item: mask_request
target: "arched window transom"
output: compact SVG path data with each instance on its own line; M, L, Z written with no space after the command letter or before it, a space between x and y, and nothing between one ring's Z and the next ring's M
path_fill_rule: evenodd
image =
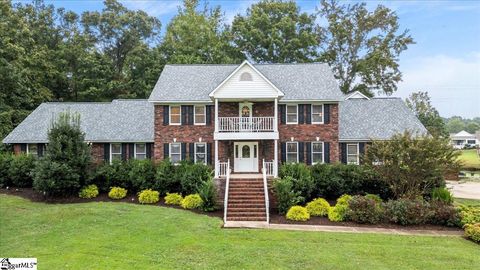
M240 81L253 81L252 75L248 72L243 72L240 76Z

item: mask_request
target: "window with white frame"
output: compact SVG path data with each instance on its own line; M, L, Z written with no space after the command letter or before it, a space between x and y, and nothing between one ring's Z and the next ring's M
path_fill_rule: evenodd
M312 152L311 150L312 158L312 164L321 163L325 162L324 161L324 157L323 152L324 151L323 142L312 142Z
M113 143L109 145L112 147L111 148L110 150L111 156L110 160L112 161L117 160L121 160L122 158L122 148L121 143Z
M181 160L181 143L171 143L170 146L170 152L169 150L170 156L170 160L175 164L180 162Z
M287 142L286 145L286 162L289 163L294 163L298 162L298 142Z
M181 123L181 106L176 105L174 106L170 106L170 125L180 125Z
M27 144L27 154L29 154L36 157L38 156L38 145L36 144Z
M359 145L357 144L347 144L347 163L350 164L359 164Z
M311 120L313 124L321 124L324 122L323 115L323 105L318 105L313 104L311 110Z
M202 163L206 164L207 162L207 150L206 143L195 143L195 154L194 152L195 159L195 163Z
M198 106L194 106L194 124L197 125L204 125L206 122L206 109L205 105L196 105Z
M135 159L143 160L146 159L146 144L144 143L136 143L135 146Z
M297 105L286 105L286 123L289 124L297 124L298 122L298 109Z

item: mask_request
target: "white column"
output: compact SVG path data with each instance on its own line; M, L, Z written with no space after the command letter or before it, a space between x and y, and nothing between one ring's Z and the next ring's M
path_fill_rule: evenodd
M218 140L215 140L215 154L214 158L215 162L215 178L218 178L219 176L219 168L218 151Z
M276 138L274 141L274 159L273 170L274 177L278 177L278 141Z
M278 131L278 98L275 98L274 107L274 131Z
M218 99L215 98L215 120L214 118L215 126L215 132L218 132L218 114L219 108L218 103Z

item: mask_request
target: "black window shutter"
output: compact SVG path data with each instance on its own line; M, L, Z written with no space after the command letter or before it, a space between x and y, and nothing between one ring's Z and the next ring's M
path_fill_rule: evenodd
M283 142L281 144L281 162L284 163L286 162L286 144L287 143Z
M127 149L127 145L126 143L122 143L121 145L121 149L122 153L121 152L121 157L123 161L126 161L127 155L126 156Z
M181 105L181 125L186 125L188 124L187 120L188 112L188 106L184 105Z
M194 106L192 105L187 107L189 108L189 114L188 123L189 125L193 125L194 123Z
M27 149L27 144L20 144L21 151L22 153L26 153Z
M341 158L341 162L345 164L347 164L347 144L345 143L340 143L341 153L340 152Z
M153 143L147 143L146 146L146 157L149 159L153 158L152 157Z
M324 122L325 124L329 124L330 122L330 105L328 104L324 104Z
M210 166L212 163L212 143L207 143L207 162Z
M110 158L110 144L108 143L104 143L104 160L105 162L109 162Z
M299 104L298 107L298 123L300 124L304 124L305 120L304 115L304 106L303 104Z
M211 125L212 123L212 105L207 105L206 108L206 125Z
M324 163L330 163L330 143L328 142L324 142Z
M311 116L312 105L310 104L306 104L304 105L305 107L305 123L307 124L311 124L312 121Z
M163 125L169 125L169 107L168 105L164 105L163 108Z
M129 148L129 152L128 157L129 159L134 158L134 151L135 151L134 149L135 145L134 143L130 143L128 146Z
M187 147L186 143L181 143L181 158L182 160L186 160L186 147Z
M360 158L359 158L361 162L363 156L365 153L365 142L360 142L359 145L359 150Z
M44 145L46 145L42 143L38 143L37 146L37 153L38 157L42 157L44 153Z
M304 143L306 144L306 153L307 151L306 161L307 165L311 165L312 163L312 144L313 143L309 142Z
M302 142L298 142L298 161L299 163L303 163L304 161L304 143Z
M189 143L189 157L193 163L195 161L194 152L195 143Z
M169 143L164 143L163 147L164 145L163 153L164 151L164 159L168 159L169 157L169 145L170 147Z
M286 124L286 105L282 104L283 105L279 105L279 110L280 114L281 124Z

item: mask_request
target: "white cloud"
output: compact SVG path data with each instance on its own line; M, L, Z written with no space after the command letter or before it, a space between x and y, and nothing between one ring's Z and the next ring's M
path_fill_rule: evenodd
M465 58L457 58L442 54L428 57L422 57L410 59L406 62L401 62L401 69L403 73L403 81L399 85L399 90L394 94L404 98L409 96L411 92L422 91L428 91L434 105L443 117L458 115L469 118L474 117L480 117L480 52L472 52Z
M130 9L138 10L142 10L151 16L155 16L156 17L173 13L177 11L178 6L182 6L182 2L180 0L176 1L155 1L149 0L151 1L145 0L125 0L120 2L125 6Z

